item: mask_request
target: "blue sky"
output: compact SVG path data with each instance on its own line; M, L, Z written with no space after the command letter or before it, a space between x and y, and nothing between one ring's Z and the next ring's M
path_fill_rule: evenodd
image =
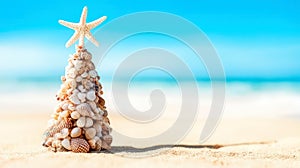
M66 0L36 1L30 0L24 1L16 0L2 2L0 9L0 49L2 50L0 66L0 77L14 74L11 76L52 75L63 73L68 55L74 52L74 47L64 48L64 44L72 34L72 31L58 24L59 19L75 22L79 20L83 6L88 6L88 22L104 15L109 17L104 24L123 15L143 11L160 11L172 13L188 19L199 27L208 37L214 45L224 65L225 71L229 78L245 78L300 79L300 2L296 0L274 0L224 1L198 1L170 0L153 0L149 1L131 0L124 1L108 0ZM144 45L148 44L146 39L153 39L155 36L144 36ZM143 41L143 37L132 38L131 42ZM157 40L158 46L164 46L163 40ZM109 73L103 66L102 71L104 75ZM197 69L197 65L191 65L192 69ZM193 61L187 60L188 64L193 64ZM121 51L119 46L119 53L130 51ZM203 73L199 70L198 74Z

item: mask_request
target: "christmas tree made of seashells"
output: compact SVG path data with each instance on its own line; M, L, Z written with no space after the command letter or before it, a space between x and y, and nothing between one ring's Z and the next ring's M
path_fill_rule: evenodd
M112 141L110 122L107 116L108 114L105 106L105 102L101 95L103 94L101 85L99 82L100 77L98 75L92 60L92 55L84 48L84 39L85 37L97 46L99 45L95 38L91 34L90 30L97 26L105 20L107 16L104 16L90 23L86 23L87 11L87 7L84 7L82 13L79 23L73 23L59 20L59 23L76 31L66 44L66 47L69 47L79 39L79 44L76 48L76 52L69 57L68 64L65 69L65 76L61 76L62 83L61 88L57 94L57 99L59 102L54 113L48 123L49 125L44 134L44 141L43 145L54 151L68 151L86 153L92 151L99 151L102 149L110 150Z

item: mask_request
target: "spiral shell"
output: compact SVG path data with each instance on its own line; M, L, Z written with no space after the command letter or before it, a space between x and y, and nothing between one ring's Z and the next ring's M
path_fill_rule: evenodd
M91 115L92 112L90 107L89 104L85 103L83 103L79 105L76 107L77 112L81 115L84 116L91 116L92 114Z
M59 132L64 128L71 128L73 124L72 123L71 119L69 117L68 119L64 119L60 121L57 125L54 125L47 129L44 134L46 138L51 137L53 137L53 135Z
M71 139L71 151L78 153L85 153L89 152L90 147L88 143L85 139L77 138L73 139Z
M88 139L89 146L90 144L91 149L95 149L96 147L96 140L94 139L90 139L89 141Z

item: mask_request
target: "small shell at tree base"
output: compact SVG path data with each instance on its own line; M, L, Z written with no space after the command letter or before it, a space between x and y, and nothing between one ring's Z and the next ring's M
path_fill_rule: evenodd
M87 128L93 126L93 121L90 117L86 117L85 127Z
M65 139L61 141L61 144L65 149L70 150L71 150L71 146L70 141L69 139Z
M109 146L105 141L102 141L101 148L103 149L110 150L111 148L110 144Z
M74 128L73 128L70 135L72 135L70 136L75 138L80 136L82 132L80 128L76 127Z
M88 128L87 130L86 128L85 135L86 139L89 139L87 140L92 139L95 137L96 133L96 132L95 128Z
M93 70L89 71L89 73L90 77L95 78L98 76L97 71L96 70Z
M87 92L86 98L91 101L94 101L96 98L95 91L93 90L89 90L91 91Z
M72 103L77 105L81 103L81 102L77 96L77 94L73 93L70 97L69 95L69 99Z
M83 128L84 127L86 122L86 118L84 117L80 117L76 122L77 126L81 128Z
M89 146L90 144L91 149L95 149L96 147L96 140L94 139L90 139L89 141L88 139Z
M89 104L85 103L81 103L83 104L78 105L76 108L77 111L80 115L85 116L90 116L92 112L90 107Z
M51 137L55 136L53 135L59 132L64 128L70 128L74 125L73 124L70 118L67 119L64 119L59 122L58 123L58 124L52 126L47 129L44 134L46 138Z
M108 144L106 145L109 145L110 146L112 142L112 136L110 135L106 135L102 137L102 140Z
M76 119L80 118L80 115L77 111L73 111L71 114L71 118Z
M43 144L43 146L48 147L52 146L52 141L53 143L54 138L51 137L47 139Z
M100 138L96 140L96 145L95 149L96 151L100 151L102 146L102 140ZM97 137L97 136L96 135L96 137Z
M71 139L71 151L78 153L85 153L89 152L90 147L88 143L85 139L77 138L73 139Z

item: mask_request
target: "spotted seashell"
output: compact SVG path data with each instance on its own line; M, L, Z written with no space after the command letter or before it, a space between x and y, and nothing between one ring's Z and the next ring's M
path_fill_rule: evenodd
M88 75L88 73L86 72L82 73L81 76L82 78L86 78Z
M77 121L76 123L78 127L83 128L85 125L86 121L85 117L80 117Z
M81 103L81 102L77 96L76 92L75 94L74 92L70 97L69 95L69 99L73 104L77 104L76 105Z
M93 126L93 121L90 117L86 117L85 127L87 128Z
M112 136L110 135L106 135L102 137L103 138L101 139L109 145L111 145L112 141Z
M74 68L70 68L67 72L67 77L74 79L76 76L76 69Z
M86 98L91 101L94 101L96 98L95 91L93 90L89 90L91 91L87 92Z
M93 139L95 137L96 133L96 132L95 128L88 128L88 130L87 128L85 132L85 136L89 141L89 139Z
M90 115L92 112L90 107L89 104L85 103L83 103L79 105L76 107L77 112L82 116L90 116Z
M52 126L47 129L44 134L46 138L51 137L53 137L53 135L59 132L64 128L71 128L73 126L72 122L70 118L66 118L68 119L64 119L59 122L58 123L58 124Z
M90 139L89 141L88 139L89 146L90 144L91 149L95 149L96 147L96 140L94 139Z
M98 76L97 71L96 70L93 70L89 71L89 73L90 77L95 78Z
M69 129L67 128L63 128L61 131L61 136L62 138L66 138L69 134Z
M86 90L83 85L79 85L78 88L80 91L81 92L86 92Z
M82 132L80 128L76 127L72 129L71 134L70 132L71 137L79 137L80 136Z
M78 153L85 153L89 152L90 147L88 143L85 139L77 138L73 139L71 139L71 151Z
M71 146L70 141L69 139L65 139L61 141L61 144L65 149L70 150L71 150Z
M76 119L80 118L80 115L77 111L73 111L71 114L71 118Z
M78 96L78 98L82 101L80 102L84 102L86 99L86 94L85 93L79 92L77 96Z
M102 140L97 136L95 136L99 138L96 140L96 145L95 149L96 151L100 151L102 146Z
M81 76L77 76L76 78L76 82L81 82L82 81L82 77Z

